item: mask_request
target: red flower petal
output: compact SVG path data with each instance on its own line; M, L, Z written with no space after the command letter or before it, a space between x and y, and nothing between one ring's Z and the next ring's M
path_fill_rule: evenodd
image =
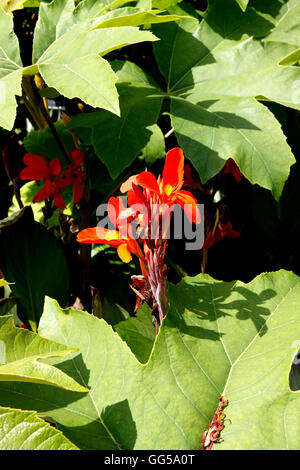
M111 230L101 227L93 227L89 228L83 230L78 233L77 237L77 241L81 243L100 243L107 244L113 246L117 246L125 242L119 238L119 232Z
M136 179L138 175L134 175L130 177L121 185L120 190L121 193L125 193L130 190L132 189L132 183L135 183L136 185Z
M108 202L107 211L108 209L108 214L109 218L113 224L117 227L118 227L118 219L120 212L121 212L125 210L125 206L124 205L121 197L111 197Z
M55 176L59 175L62 169L62 166L60 160L58 158L54 158L56 159L51 160L49 164L49 167L52 175Z
M179 204L183 209L187 216L190 222L194 222L195 224L199 224L201 221L201 217L199 209L197 206L197 202L196 200L190 192L182 190L177 192L175 202Z
M136 184L132 184L132 189L128 191L127 196L127 201L129 206L136 204L140 204L146 207L147 205L147 200L142 190Z
M63 198L61 192L57 190L53 197L53 200L56 207L62 210L64 210L66 207L66 205Z
M44 178L50 177L50 172L47 164L45 160L41 156L34 154L28 154L30 153L24 155L23 161L28 166L21 171L19 176L21 180L38 180Z
M83 195L84 190L84 186L80 180L76 180L76 178L73 184L73 200L76 205L81 199Z
M243 177L242 173L240 171L238 166L232 158L229 158L226 162L224 168L223 167L223 172L224 174L231 173L235 179L237 183L240 183L242 181Z
M233 238L239 237L241 234L241 233L237 231L232 229L232 222L230 221L228 221L223 228L223 231L226 237Z
M169 186L174 189L181 185L183 181L184 173L184 155L182 149L178 147L175 147L166 154L166 159L163 172L163 184L164 188Z
M84 153L83 151L78 149L75 149L71 151L71 157L75 168L79 167L83 161L84 159Z
M136 179L137 184L143 187L144 188L156 193L159 193L159 187L156 179L152 172L145 171L136 176L138 177Z
M34 204L35 202L39 202L48 199L49 196L50 198L48 191L44 188L43 188L34 196L33 200Z

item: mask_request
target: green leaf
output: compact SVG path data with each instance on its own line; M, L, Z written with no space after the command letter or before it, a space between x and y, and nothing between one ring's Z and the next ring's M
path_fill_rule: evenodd
M24 8L24 3L25 5L26 0L0 0L0 7L2 7L4 11L8 13L13 11L16 10Z
M152 165L158 158L164 158L166 153L165 148L165 143L164 136L161 130L158 125L154 124L147 127L147 130L151 132L151 136L145 146L142 150L142 156L147 164Z
M280 67L277 62L293 50L293 46L281 43L264 43L257 39L268 32L272 23L250 7L244 14L232 0L231 5L220 16L221 0L216 0L209 8L200 24L195 18L165 25L153 27L155 34L162 39L154 45L155 54L161 71L166 80L166 89L171 99L171 114L173 126L180 145L199 173L200 178L204 182L216 175L224 165L225 160L231 157L236 161L242 172L250 181L272 191L277 200L289 173L290 167L295 160L280 127L273 114L258 102L258 99L275 101L283 105L299 109L300 103L297 84L300 78L300 71L298 67Z
M9 297L5 297L2 299L0 299L0 315L16 314L16 300L13 298Z
M266 41L271 41L287 43L293 45L300 46L300 27L299 23L300 19L300 7L299 3L291 4L293 2L287 2L288 8L286 12L280 19L271 33L267 36Z
M68 127L85 127L92 128L92 141L95 151L101 160L108 168L110 175L113 179L117 178L122 172L127 167L131 164L148 143L153 135L151 126L156 124L159 114L163 98L161 93L152 83L147 75L140 70L137 66L129 62L122 63L118 61L114 66L115 70L117 69L119 99L121 112L120 117L106 111L102 110L74 117Z
M249 0L236 0L237 3L243 11L245 11L247 7Z
M13 293L19 297L21 312L21 319L27 323L35 330L43 309L44 295L50 295L58 300L63 305L67 304L69 289L69 270L65 256L59 243L52 234L45 229L42 225L34 221L31 214L25 213L16 223L3 229L0 236L0 248L1 268L7 280L14 283L11 288Z
M299 4L292 1L287 1L287 9L284 15L283 14L277 23L276 22L276 26L272 31L265 39L265 41L280 42L289 44L299 47L295 50L288 54L280 60L279 65L291 65L299 61L300 57L300 26L299 28L300 11Z
M53 87L60 93L68 98L78 97L92 106L103 108L119 115L118 96L115 86L116 77L108 62L101 57L111 51L135 43L156 40L155 36L148 31L141 31L136 27L106 28L99 30L91 30L96 19L81 14L74 7L73 0L56 1L49 4L41 4L38 21L33 39L33 61L38 67L40 73L49 87ZM93 15L93 8L90 14Z
M40 5L38 19L35 27L33 45L33 63L35 63L48 48L53 43L74 25L73 21L71 21L74 8L74 0L61 0L59 1L53 1L50 3L41 2Z
M79 347L82 355L74 356L72 361L55 363L81 384L91 389L89 394L75 402L71 393L57 389L55 394L49 389L40 390L29 384L16 384L12 387L0 387L3 406L26 407L35 394L34 407L41 416L49 416L72 442L84 449L170 449L183 450L199 449L203 432L209 425L217 408L220 395L225 395L229 401L226 413L228 419L222 432L222 448L241 449L299 449L299 428L300 394L289 389L289 373L292 361L299 347L300 323L297 307L300 296L300 278L290 272L280 271L261 275L249 283L216 281L207 275L200 275L193 278L185 277L179 285L169 287L170 310L156 339L153 351L147 365L140 364L127 346L105 322L86 313L70 309L63 311L55 301L47 298L39 332L42 336ZM162 433L160 429L167 429L168 433ZM22 400L19 394L22 389Z
M35 181L31 181L26 183L21 187L20 192L21 199L24 206L29 206L31 205L34 217L37 222L43 223L44 219L43 208L46 202L42 201L35 203L32 202L34 197L41 188ZM19 206L16 198L14 194L12 199L12 203L8 211L8 216L11 216L18 211Z
M73 444L59 431L38 417L36 413L32 411L25 411L0 407L0 450L78 450L78 448Z
M120 8L109 12L94 21L98 24L93 28L121 27L119 26L139 26L143 25L148 26L152 24L170 22L178 20L183 17L176 15L165 15L159 16L160 10L142 11L138 8L132 7L127 7L125 8Z
M0 126L10 130L13 126L16 115L16 102L15 95L21 95L22 64L20 56L18 40L13 29L13 19L11 14L5 12L0 5L0 90Z
M50 385L77 392L85 392L87 389L78 384L70 377L58 369L46 363L40 362L41 359L58 356L63 357L73 352L77 348L70 348L52 341L46 340L35 334L27 330L13 326L13 316L0 316L0 381L9 382L27 382Z
M25 148L28 153L34 153L42 156L47 157L51 160L55 158L59 158L65 167L69 162L64 161L61 150L57 142L48 126L47 126L42 130L34 130L28 133L24 140L24 144ZM70 152L75 146L71 133L65 127L62 121L56 121L55 126L56 130L60 138L63 142L67 150Z
M123 307L118 304L111 301L106 297L105 297L103 301L103 303L102 318L109 324L113 326L129 318L129 314Z
M221 171L227 158L232 157L242 172L252 184L256 183L263 187L271 190L274 196L278 200L289 174L290 167L294 162L294 158L279 124L272 113L264 106L252 98L246 99L231 97L225 97L203 100L203 94L195 92L186 99L172 99L171 105L172 121L179 143L185 151L200 175L204 183Z
M146 304L144 304L137 309L136 317L131 317L126 320L121 322L114 326L115 329L120 336L128 345L137 358L142 363L146 363L150 356L155 339L155 327L152 321L152 313L150 307Z
M174 6L179 3L181 3L182 0L152 0L152 7L155 8L166 9L170 7Z

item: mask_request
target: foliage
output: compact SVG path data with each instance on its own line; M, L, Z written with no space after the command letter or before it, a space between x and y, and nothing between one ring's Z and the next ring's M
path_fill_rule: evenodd
M298 450L300 399L299 340L300 336L299 161L300 8L297 0L137 0L37 0L15 1L0 0L0 439L0 450L49 450L201 450ZM201 235L201 246L192 250L187 225ZM173 218L164 223L168 211L174 212Z

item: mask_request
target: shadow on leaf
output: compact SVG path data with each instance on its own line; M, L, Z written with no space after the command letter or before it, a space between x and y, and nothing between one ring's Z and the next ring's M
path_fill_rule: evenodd
M91 422L84 426L76 427L72 427L58 426L67 437L81 449L88 450L133 450L137 436L137 429L130 410L129 404L127 399L124 400L116 403L105 408L99 419Z
M276 296L276 292L271 289L267 289L263 290L258 294L242 286L235 287L236 282L224 282L188 284L183 281L181 284L179 299L176 289L174 291L172 284L170 288L172 303L171 302L172 315L176 313L180 318L181 330L193 336L217 340L222 336L222 332L217 333L208 329L197 327L183 326L188 311L194 313L201 319L211 322L216 322L219 318L234 315L240 320L246 320L251 319L259 335L262 336L267 332L266 319L271 313L270 309L263 305L268 300ZM230 296L233 300L229 300Z

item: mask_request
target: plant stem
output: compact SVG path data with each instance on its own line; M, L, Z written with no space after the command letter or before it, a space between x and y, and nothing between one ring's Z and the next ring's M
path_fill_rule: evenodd
M44 129L48 125L63 155L67 163L68 162L72 162L69 153L59 135L54 124L53 123L47 109L46 109L42 100L37 91L33 86L32 80L31 76L23 76L22 80L23 94L23 99L26 106L28 110L34 121L40 130Z

